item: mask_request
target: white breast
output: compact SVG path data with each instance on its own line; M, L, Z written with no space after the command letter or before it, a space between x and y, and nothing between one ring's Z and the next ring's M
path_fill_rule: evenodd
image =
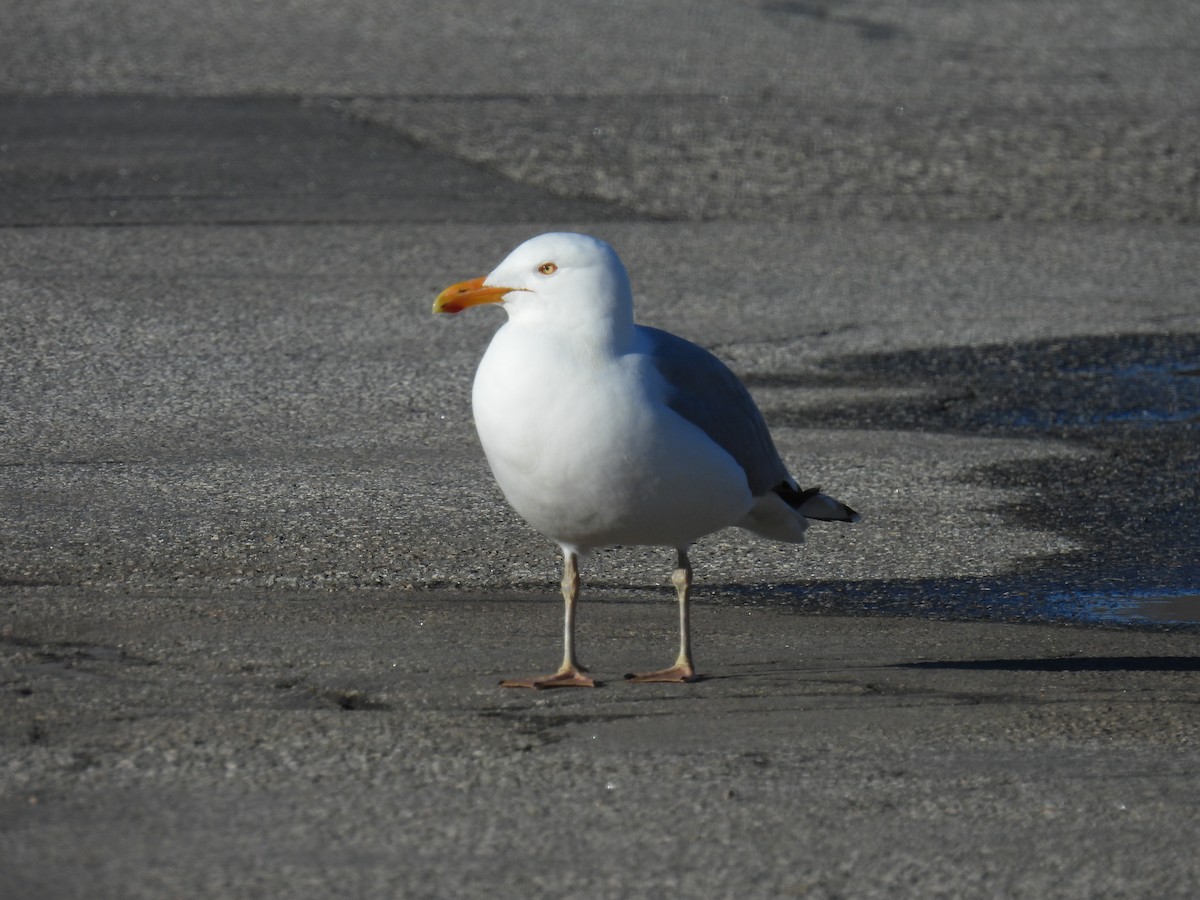
M546 334L509 323L498 331L479 366L474 385L473 404L477 429L494 476L511 505L537 530L560 543L582 550L611 544L685 546L702 535L733 524L746 514L753 503L743 471L723 449L661 402L660 381L638 356L590 357L560 333Z

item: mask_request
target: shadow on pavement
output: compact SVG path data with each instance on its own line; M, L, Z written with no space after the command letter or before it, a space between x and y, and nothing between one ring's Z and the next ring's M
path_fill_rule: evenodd
M1025 672L1191 672L1200 671L1200 657L1172 656L1123 656L1105 657L1086 656L1082 657L1016 659L929 661L899 664L898 668L928 670L1000 671Z
M1065 440L1090 450L1085 458L1054 457L981 466L965 476L971 482L1021 491L1021 498L997 511L1023 527L1068 535L1084 549L1031 562L1032 568L1011 576L812 585L774 586L804 609L816 604L872 612L907 609L932 615L1110 622L1200 622L1200 519L1195 515L1200 467L1200 333L1162 333L1070 338L970 347L912 350L841 357L810 372L748 376L751 386L850 387L879 391L863 401L765 410L769 421L800 427L927 431L994 437ZM1155 614L1158 601L1170 602L1172 611Z

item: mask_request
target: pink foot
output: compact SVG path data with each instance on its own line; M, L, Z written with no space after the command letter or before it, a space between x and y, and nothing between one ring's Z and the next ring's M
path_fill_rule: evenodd
M633 683L688 683L698 681L699 677L691 664L677 664L670 668L662 670L644 673L632 673L625 676L627 680Z
M526 679L507 679L500 682L500 686L508 688L522 688L543 689L565 687L596 687L596 681L584 674L585 670L577 666L564 666L554 674L546 676L537 676Z

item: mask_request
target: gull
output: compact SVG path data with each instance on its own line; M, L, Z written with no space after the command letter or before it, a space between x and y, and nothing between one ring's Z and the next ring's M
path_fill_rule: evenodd
M679 608L679 652L672 667L625 676L633 682L689 682L698 680L691 649L689 608L692 582L689 548L699 537L733 526L775 541L800 543L810 520L857 521L859 514L817 488L801 489L787 469L750 394L728 367L705 349L665 331L634 323L631 280L611 245L582 234L550 233L531 238L516 248L488 275L449 286L433 302L434 313L454 314L481 304L500 304L509 318L495 333L479 365L471 391L474 420L488 464L507 502L536 530L558 544L563 555L564 651L562 666L550 675L501 681L503 687L547 688L597 685L576 658L575 611L580 586L579 561L590 551L613 545L673 547L678 560L671 579Z

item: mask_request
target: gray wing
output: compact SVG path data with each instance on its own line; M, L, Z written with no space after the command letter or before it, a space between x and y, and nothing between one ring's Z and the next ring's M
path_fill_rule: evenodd
M745 471L752 495L763 496L782 483L793 484L773 442L761 413L746 388L723 362L701 347L665 331L640 325L641 336L648 341L652 363L668 384L667 406L698 427L734 458Z

